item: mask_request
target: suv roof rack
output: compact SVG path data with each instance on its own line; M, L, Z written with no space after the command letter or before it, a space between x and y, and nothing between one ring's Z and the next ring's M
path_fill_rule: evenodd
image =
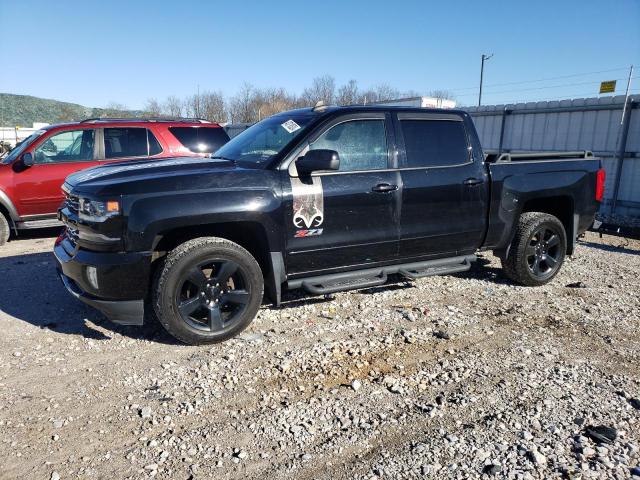
M188 123L195 123L210 124L214 122L208 120L199 118L164 117L145 117L141 118L135 117L130 118L118 117L96 117L94 118L89 118L81 120L79 123L89 123L112 122L165 122Z

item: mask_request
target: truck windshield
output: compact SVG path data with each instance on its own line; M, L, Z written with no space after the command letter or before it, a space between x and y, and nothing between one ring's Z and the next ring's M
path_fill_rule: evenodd
M232 160L250 167L259 167L270 161L274 156L278 154L303 131L308 124L314 119L315 115L311 112L307 112L290 115L279 115L265 119L249 128L235 137L215 152L212 156Z
M45 133L45 130L38 130L18 144L9 153L5 158L0 161L0 163L7 164L11 163L23 153L26 148L30 145L38 138Z

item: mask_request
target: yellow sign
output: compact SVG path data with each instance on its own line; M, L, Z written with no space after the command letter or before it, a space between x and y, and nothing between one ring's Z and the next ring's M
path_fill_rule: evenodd
M616 87L616 80L611 80L613 81L605 81L601 82L600 86L600 90L599 92L600 94L605 93L612 93L615 91Z

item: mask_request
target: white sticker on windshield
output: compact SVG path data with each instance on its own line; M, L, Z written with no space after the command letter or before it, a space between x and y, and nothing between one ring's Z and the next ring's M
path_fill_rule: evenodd
M292 133L300 129L301 127L294 121L290 119L282 124L281 125L288 133Z

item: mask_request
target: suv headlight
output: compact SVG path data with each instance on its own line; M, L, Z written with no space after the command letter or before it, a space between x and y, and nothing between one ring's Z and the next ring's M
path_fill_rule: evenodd
M99 201L80 198L79 201L79 218L85 220L95 222L102 222L112 217L120 214L121 210L119 201L115 200Z

